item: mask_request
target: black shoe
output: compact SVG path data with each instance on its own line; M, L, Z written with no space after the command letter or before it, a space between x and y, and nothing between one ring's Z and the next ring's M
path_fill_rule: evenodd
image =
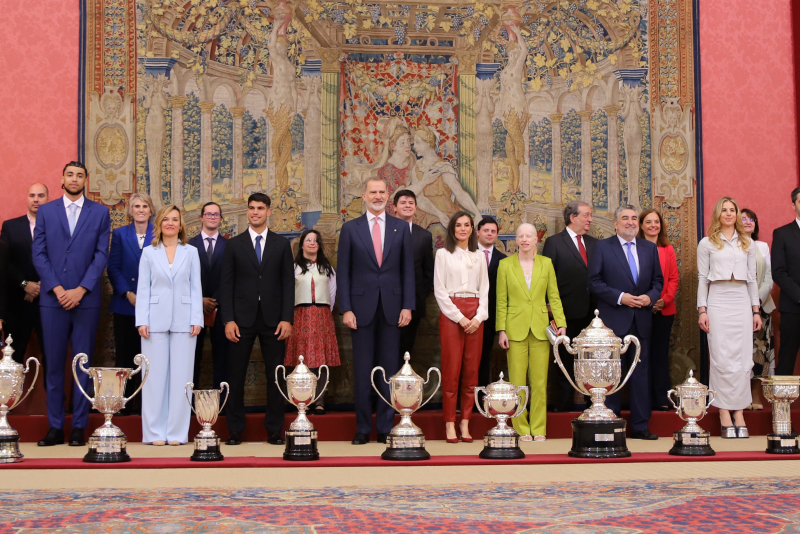
M377 442L380 443L386 444L387 442L388 433L378 433L377 436Z
M280 432L277 432L273 433L268 433L268 436L267 441L269 444L276 445L284 445L285 443L282 437Z
M64 444L64 433L62 429L57 429L51 427L46 435L43 439L38 442L38 446L42 447L45 446L52 446L57 445Z
M85 429L79 428L73 428L70 437L68 445L71 446L85 446L86 443L84 435L85 433Z
M640 430L642 431L632 432L631 435L631 439L644 440L657 440L658 436L652 433L648 430Z
M369 436L368 434L356 433L351 443L355 445L361 445L369 443Z
M226 445L239 445L243 442L242 441L240 433L236 432L231 432L226 442L225 441Z

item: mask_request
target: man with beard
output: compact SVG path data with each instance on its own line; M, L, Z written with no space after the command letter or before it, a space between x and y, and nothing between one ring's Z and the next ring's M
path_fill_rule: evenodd
M44 446L63 444L65 415L64 405L65 361L68 343L71 343L72 354L85 353L91 366L101 308L102 290L102 275L107 264L110 230L110 214L107 208L86 198L83 193L89 173L81 162L73 161L65 166L62 176L63 197L40 207L36 219L32 249L34 265L41 279L40 308L47 362L45 378L49 432L37 445ZM70 446L85 446L85 431L88 421L89 403L76 386L73 392L72 432L69 441ZM84 390L89 389L89 376L81 372L78 378Z

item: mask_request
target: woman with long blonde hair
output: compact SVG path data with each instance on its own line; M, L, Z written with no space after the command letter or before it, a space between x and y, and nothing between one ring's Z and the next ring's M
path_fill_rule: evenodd
M709 387L717 393L713 404L720 408L721 438L749 438L742 411L752 403L750 376L753 365L752 348L752 332L760 330L762 323L756 273L756 248L745 232L738 205L732 198L723 197L716 203L706 237L701 240L697 249L698 283L697 303L700 328L708 334L709 358Z

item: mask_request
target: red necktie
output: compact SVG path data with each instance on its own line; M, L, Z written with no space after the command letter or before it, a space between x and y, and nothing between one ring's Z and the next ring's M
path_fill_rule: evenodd
M374 250L378 266L380 267L382 263L382 253L381 232L380 227L378 221L378 217L375 217L372 232L372 237Z
M581 237L581 235L576 235L578 247L581 256L585 264L588 266L588 257L587 252L583 244Z

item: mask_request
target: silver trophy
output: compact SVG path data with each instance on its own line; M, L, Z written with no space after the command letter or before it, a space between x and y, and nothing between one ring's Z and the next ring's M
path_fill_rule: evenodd
M371 380L373 387L383 401L399 412L401 417L400 421L391 431L387 437L387 448L380 457L385 460L425 460L430 459L430 455L425 449L425 438L422 430L412 422L411 415L431 400L441 385L441 374L438 368L433 367L429 368L424 381L420 375L416 374L409 363L410 356L407 351L404 356L405 363L397 373L387 381L385 370L379 366L372 369ZM382 373L384 382L390 386L389 395L391 402L382 396L374 381L374 375L379 369ZM436 372L439 378L439 383L426 401L422 402L424 387L430 379L431 372Z
M22 365L16 362L11 358L15 350L10 346L14 339L9 335L6 339L2 358L0 362L0 463L13 463L22 461L23 455L19 450L19 436L16 430L9 425L7 418L8 413L26 398L34 388L40 368L40 363L36 358L30 357L26 362L24 370ZM23 390L25 378L30 369L31 360L36 364L36 370L27 392L23 396Z
M773 432L767 435L768 446L765 452L773 454L800 454L800 445L797 434L792 431L792 426L790 408L792 402L800 396L800 376L771 376L769 377L758 377L761 378L764 397L773 405Z
M198 422L202 425L202 430L194 437L195 451L189 460L196 461L220 461L225 459L220 450L220 439L212 428L229 397L229 385L225 382L220 382L220 389L200 390L194 390L194 384L190 381L185 387L185 393L191 409L195 414ZM223 388L227 391L225 399L220 406L220 399ZM194 404L191 402L194 396Z
M593 405L572 421L573 435L573 446L568 456L587 458L629 457L631 452L627 449L625 431L627 423L604 405L606 397L619 391L627 383L640 359L641 346L638 338L632 335L625 336L624 341L614 335L613 331L605 326L599 316L599 311L595 309L595 319L570 343L568 336L559 336L553 340L553 351L556 361L572 386L582 394L591 396ZM561 360L558 349L561 342L569 353L576 356L574 367L575 382L568 374ZM632 343L636 346L635 356L627 376L622 381L622 365L619 354L625 353Z
M478 457L486 459L516 459L525 457L524 453L519 446L519 436L513 427L508 425L508 420L519 416L525 409L529 394L529 386L517 386L503 380L503 375L501 371L499 380L484 387L474 387L474 394L475 403L478 410L484 417L496 419L497 425L486 433L484 437L484 448ZM479 401L479 392L484 392L483 403ZM525 394L524 398L520 395L521 391Z
M677 415L687 424L680 430L673 433L673 445L668 454L682 456L712 456L716 453L710 446L709 441L710 433L701 428L697 423L705 416L708 407L715 397L715 392L709 389L693 377L693 371L690 370L689 378L682 384L667 392L667 397L676 410ZM677 399L677 403L673 399L673 395ZM708 396L712 397L707 400Z
M298 414L286 432L286 444L283 456L285 460L299 461L318 460L319 456L317 445L317 432L312 423L307 419L306 411L309 405L313 403L323 394L329 383L330 373L328 366L323 364L320 368L316 377L303 362L305 358L301 355L299 359L299 363L287 377L283 365L277 366L275 372L276 385L283 396L298 409ZM323 367L326 372L326 380L325 385L319 395L315 397L317 383L321 376ZM281 369L286 384L288 397L283 393L278 378L278 369Z
M146 381L149 370L149 361L143 354L139 354L134 357L134 363L139 367L135 370L127 368L113 368L91 367L87 370L84 366L88 361L88 356L81 352L73 360L72 368L75 381L82 394L88 399L92 407L104 415L105 419L104 424L96 429L89 438L89 449L82 461L89 463L117 463L130 461L130 456L126 453L127 438L120 428L111 423L112 416L120 410L139 392ZM77 373L78 367L93 379L95 398L88 396L81 385ZM127 379L143 370L141 383L136 391L129 397L124 396Z

